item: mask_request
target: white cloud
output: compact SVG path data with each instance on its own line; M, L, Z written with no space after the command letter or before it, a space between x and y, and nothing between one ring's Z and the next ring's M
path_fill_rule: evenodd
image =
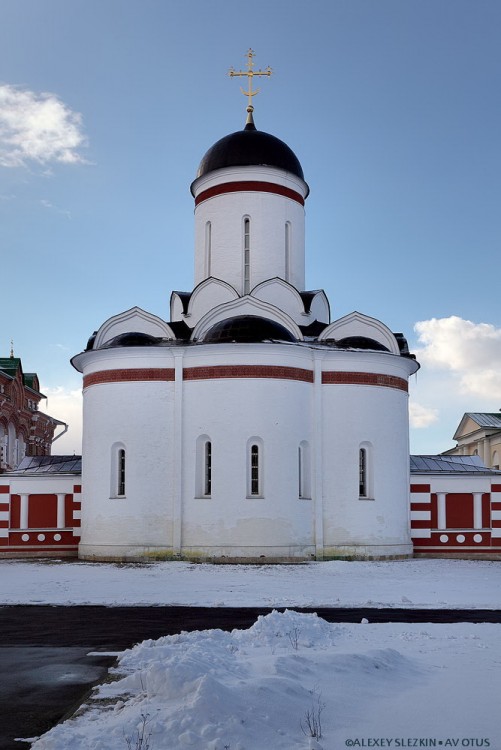
M47 398L47 402L41 401L40 410L69 425L68 431L54 443L52 453L61 455L66 454L70 455L74 453L81 455L82 425L82 394L81 389L70 389L62 386L54 387L41 386L41 390ZM63 429L59 426L56 430L56 436Z
M425 320L416 323L415 330L418 336L418 347L412 347L423 368L410 380L410 399L411 453L438 453L454 446L452 437L464 413L470 411L497 411L501 406L501 329L491 324L468 321L455 315L446 318Z
M85 145L85 139L82 128L82 117L64 104L54 93L37 93L8 85L0 85L0 166L9 167L25 166L30 162L45 164L52 162L71 164L86 162L77 150Z
M446 318L420 321L415 326L419 342L423 347L417 351L418 358L424 368L448 371L453 377L460 393L470 398L476 397L493 402L493 409L501 398L501 329L486 323L475 323L456 316Z
M429 407L422 406L422 405L413 401L410 401L409 408L409 412L410 426L415 429L421 429L426 428L438 421L438 409Z

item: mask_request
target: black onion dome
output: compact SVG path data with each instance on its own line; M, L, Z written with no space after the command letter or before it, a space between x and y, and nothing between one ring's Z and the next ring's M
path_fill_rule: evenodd
M257 130L252 120L249 120L243 130L235 132L224 137L215 143L206 153L202 159L197 174L197 178L216 170L229 167L252 166L269 166L278 168L291 173L304 180L304 175L300 162L288 145L273 135Z
M247 315L245 316L237 316L221 321L213 326L203 338L204 343L255 343L269 340L295 342L293 335L282 325L274 321L257 316Z

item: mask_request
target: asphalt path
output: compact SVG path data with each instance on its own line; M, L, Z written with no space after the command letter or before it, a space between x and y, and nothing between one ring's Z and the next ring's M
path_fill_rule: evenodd
M145 639L187 631L217 628L225 630L250 627L260 615L266 615L272 610L268 608L145 607L65 606L13 606L0 607L0 750L21 750L31 745L19 742L15 738L37 737L59 721L72 714L91 691L93 686L103 681L116 658L108 653L121 651ZM433 610L357 608L353 609L327 608L308 609L293 608L301 612L315 612L329 622L360 622L363 617L372 622L444 623L451 622L501 622L501 610Z

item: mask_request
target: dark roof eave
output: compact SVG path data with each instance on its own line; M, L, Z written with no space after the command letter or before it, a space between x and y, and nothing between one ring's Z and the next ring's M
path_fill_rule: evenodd
M419 475L423 474L428 475L442 476L446 475L457 476L473 475L478 476L496 476L501 475L501 470L490 469L482 470L474 470L468 471L467 469L458 471L450 470L415 469L411 468L409 473Z

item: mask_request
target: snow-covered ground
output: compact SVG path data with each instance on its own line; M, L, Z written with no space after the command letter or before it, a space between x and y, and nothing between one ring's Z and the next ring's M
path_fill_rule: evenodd
M329 624L315 615L286 611L261 617L249 630L228 633L218 630L187 633L144 642L122 654L112 680L101 685L92 699L74 716L33 743L33 750L312 750L340 750L347 747L407 748L412 747L501 748L499 697L501 693L501 624L380 624L364 621L357 624ZM501 608L501 562L436 560L380 563L338 562L290 566L217 566L171 563L142 566L123 566L71 563L1 562L3 603L194 604L209 606L359 606Z
M156 563L145 565L120 565L77 562L42 562L0 561L0 604L60 604L154 605L305 607L349 607L353 606L435 608L484 608L501 609L501 561L474 561L437 559L382 562L350 562L338 561L297 565L274 565L252 566L194 564L179 562Z

